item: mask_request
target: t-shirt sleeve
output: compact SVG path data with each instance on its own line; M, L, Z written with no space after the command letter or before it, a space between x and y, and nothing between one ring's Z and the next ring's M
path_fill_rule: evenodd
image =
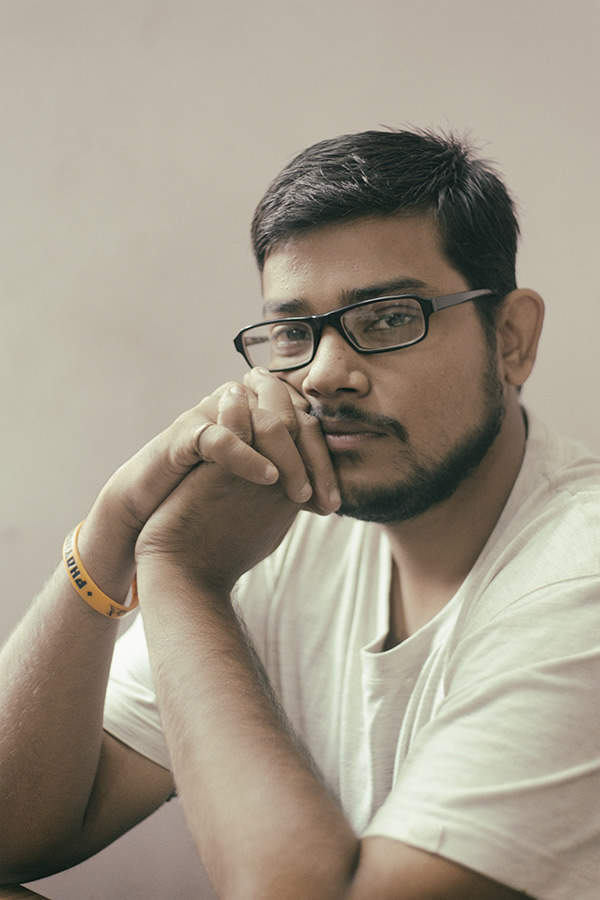
M471 631L455 647L447 669L444 692L435 715L415 737L407 756L398 766L391 793L366 830L366 835L385 835L451 859L543 900L596 900L600 878L600 735L598 692L600 681L600 637L598 629L598 578L588 578L555 584L512 604L488 624Z
M141 615L138 612L136 621L117 641L113 658L104 709L104 729L138 752L167 769L171 768L170 759L163 733L155 693Z

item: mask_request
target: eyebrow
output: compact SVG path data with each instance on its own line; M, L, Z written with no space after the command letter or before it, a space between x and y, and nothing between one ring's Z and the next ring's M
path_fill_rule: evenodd
M435 296L437 291L419 279L403 277L363 287L346 289L340 294L340 305L345 306L371 299L407 292L426 292L426 296ZM266 317L273 315L301 316L314 314L312 304L307 299L300 297L289 299L275 299L264 302L262 314Z

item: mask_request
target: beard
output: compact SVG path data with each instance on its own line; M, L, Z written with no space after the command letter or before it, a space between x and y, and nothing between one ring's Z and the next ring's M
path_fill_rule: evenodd
M421 515L433 506L450 498L462 482L476 470L490 449L501 429L505 413L505 404L503 386L498 376L495 355L490 348L488 360L483 380L482 411L479 422L439 459L425 462L416 457L410 446L408 433L402 424L385 416L369 416L353 407L347 406L338 408L332 416L380 426L389 431L406 445L401 464L405 470L408 457L410 473L396 480L393 462L383 481L376 485L355 487L345 490L342 485L342 504L336 514L385 525L397 524ZM332 457L336 470L341 475L346 465L360 465L362 457L361 451L349 451ZM319 409L318 416L327 414Z

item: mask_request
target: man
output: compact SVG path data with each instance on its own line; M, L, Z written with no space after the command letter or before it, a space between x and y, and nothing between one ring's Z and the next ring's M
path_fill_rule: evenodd
M182 417L113 475L65 552L65 560L3 653L2 879L23 881L74 863L107 844L178 790L193 835L220 898L537 898L590 900L598 894L600 759L596 691L600 670L598 615L599 462L575 444L557 438L519 405L519 392L534 363L543 314L540 296L515 284L514 263L518 229L511 200L497 175L457 140L419 132L369 132L324 142L299 155L272 184L254 216L253 237L266 302L261 323L242 330L235 343L253 367L243 384L227 384ZM145 637L140 619L120 642L104 702L115 635L114 619L133 576L135 561Z

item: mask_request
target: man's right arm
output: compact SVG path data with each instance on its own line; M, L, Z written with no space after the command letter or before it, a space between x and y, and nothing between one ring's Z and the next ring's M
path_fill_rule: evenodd
M162 803L172 790L172 775L102 732L104 698L118 622L97 613L77 597L62 564L51 578L0 654L0 682L3 686L0 707L0 882L31 880L77 863L110 842ZM93 578L114 600L125 598L132 572L131 563L135 534L124 528L120 535L115 516L111 517L105 499L98 504L80 532L80 551Z
M97 613L76 595L64 566L59 566L2 650L0 666L0 884L31 880L77 863L102 848L157 808L173 791L171 774L105 733L102 726L105 693L118 623ZM112 600L123 603L133 577L135 543L147 519L199 462L198 429L207 422L213 423L201 445L223 468L251 481L265 483L265 463L274 462L286 492L296 500L309 472L313 482L313 510L328 513L333 507L329 495L335 476L316 422L291 404L287 390L275 378L256 376L246 394L223 388L186 413L119 469L104 487L79 533L78 547L91 577ZM294 417L307 426L297 431Z

